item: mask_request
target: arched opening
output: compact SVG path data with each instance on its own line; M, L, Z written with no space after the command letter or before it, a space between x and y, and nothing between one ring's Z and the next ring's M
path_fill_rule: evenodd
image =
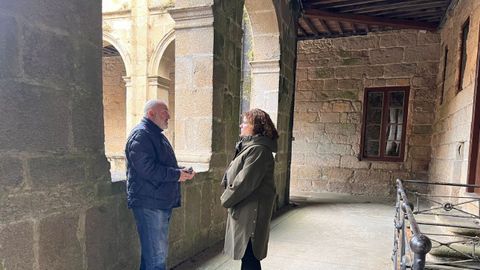
M167 103L170 113L169 127L164 132L172 145L174 145L175 121L175 93L174 89L175 75L175 41L174 32L172 29L159 43L154 51L148 66L149 72L149 86L148 99L159 99Z
M105 153L107 158L110 163L110 170L113 181L125 180L125 162L124 149L126 138L126 87L125 83L126 69L123 59L119 52L113 45L104 40L102 57L103 91L104 129L105 147Z
M252 27L250 19L247 11L244 7L243 13L242 26L243 33L242 42L241 80L241 114L242 114L250 109L252 80L251 68L250 64L253 60L252 35Z
M248 65L242 67L243 72L250 68L251 80L249 106L251 108L260 108L269 113L275 124L277 122L278 114L280 68L279 64L280 56L280 52L279 31L276 12L272 1L264 1L246 0L245 4L243 26L244 33L243 42L244 61L248 59ZM243 79L244 87L248 80L248 76ZM242 93L247 94L247 88L244 88Z
M168 105L171 117L169 121L169 128L164 132L167 137L173 146L174 145L175 123L175 94L174 90L175 72L175 41L171 41L165 50L161 58L160 63L158 69L158 77L159 85L157 89L157 97L160 99L165 101Z
M280 35L276 10L272 0L261 1L251 0L245 0L243 21L242 26L243 30L242 45L243 54L242 61L242 111L254 108L259 108L267 112L279 130L280 134L284 134L285 130L279 127L279 115L289 114L289 110L284 107L279 109L280 91ZM285 173L280 169L286 163L284 150L281 146L278 153L280 158L276 158L275 178L277 189L277 207L288 201L289 188ZM249 108L244 107L248 101Z

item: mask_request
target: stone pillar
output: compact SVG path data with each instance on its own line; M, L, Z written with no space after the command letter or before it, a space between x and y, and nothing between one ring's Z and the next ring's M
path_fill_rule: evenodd
M149 99L148 94L149 88L147 75L148 65L148 17L149 13L148 6L148 1L132 1L132 10L131 15L132 21L131 32L132 39L130 45L130 49L132 53L132 71L130 77L131 86L130 91L127 90L127 134L138 123L143 116L143 109L146 102Z
M138 120L138 113L136 110L135 101L134 103L135 97L135 95L132 81L130 76L124 76L123 78L125 82L126 92L126 104L125 102L126 108L126 136L128 137L129 134L132 128L137 124Z
M101 1L55 0L24 0L20 1L0 1L0 131L0 269L133 269L138 261L132 254L137 253L138 246L131 235L135 235L134 224L126 212L123 185L113 188L108 171L108 164L104 152L104 131L103 127L101 37L102 26ZM116 199L115 191L123 197Z
M193 166L196 171L208 171L212 152L213 108L213 65L214 61L213 52L214 33L213 22L213 13L211 4L202 6L176 8L169 11L176 23L175 30L176 43L175 74L175 112L176 116L175 131L175 149L177 157L180 163L186 166Z
M280 69L278 60L264 60L260 61L251 61L250 63L251 67L252 81L250 108L259 108L266 111L271 117L273 122L277 125L278 103L279 91L278 93L279 85L279 75Z

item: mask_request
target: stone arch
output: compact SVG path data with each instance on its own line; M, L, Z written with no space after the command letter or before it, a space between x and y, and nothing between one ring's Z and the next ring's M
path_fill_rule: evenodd
M251 67L251 78L252 82L251 86L250 107L258 107L263 109L271 115L273 121L276 123L278 112L280 69L280 44L279 40L280 36L276 11L272 0L267 1L245 0L245 9L250 19L252 31L252 37L253 59L250 63Z
M129 77L131 74L131 62L129 53L115 37L109 33L104 32L103 35L103 41L108 43L117 49L124 63L126 72L126 77Z
M174 86L175 56L175 33L172 28L160 41L156 47L148 64L148 78L149 82L148 91L149 91L148 95L149 99L160 99L165 101L168 105L171 117L169 123L169 128L164 132L173 146L174 145L175 115L175 95Z
M128 80L127 73L127 66L119 48L107 40L103 41L104 52L102 58L102 85L104 125L104 140L105 154L110 164L110 170L113 181L124 180L125 176L125 167L124 146L127 132L126 127L127 87Z
M175 40L175 33L174 29L171 29L160 41L156 47L153 53L150 61L148 65L148 74L151 76L158 76L158 69L163 56L165 51L170 44Z

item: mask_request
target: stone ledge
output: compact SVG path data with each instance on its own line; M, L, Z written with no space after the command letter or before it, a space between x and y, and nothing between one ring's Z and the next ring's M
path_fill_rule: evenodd
M190 167L191 166L197 173L200 172L206 172L209 170L211 158L212 156L212 152L201 152L197 151L194 153L189 153L181 151L177 151L176 155L178 162L180 166Z
M213 27L214 18L213 13L212 6L208 5L206 6L202 6L183 8L178 8L168 9L169 14L170 14L176 23L175 28L176 30L183 29L197 28L208 27Z
M280 71L280 63L278 59L274 59L276 60L265 60L251 61L250 63L252 70L252 74L266 74L279 73Z

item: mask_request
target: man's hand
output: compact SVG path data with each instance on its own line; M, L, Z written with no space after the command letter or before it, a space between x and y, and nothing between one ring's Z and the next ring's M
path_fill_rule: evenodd
M190 180L194 177L196 173L195 172L192 168L183 168L180 175L179 182L185 182L186 180Z

